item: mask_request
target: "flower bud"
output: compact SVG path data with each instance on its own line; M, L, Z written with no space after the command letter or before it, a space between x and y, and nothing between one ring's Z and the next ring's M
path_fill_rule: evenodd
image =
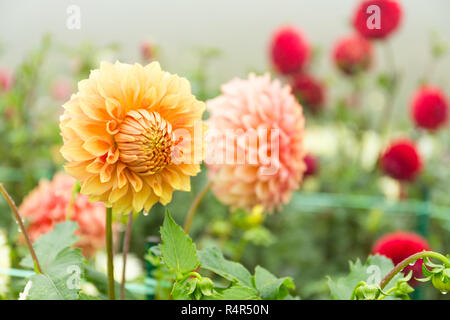
M206 296L210 296L214 293L212 291L214 287L214 284L212 280L206 277L202 278L198 281L198 286L202 294Z
M364 284L355 289L355 296L356 300L375 300L380 296L381 290L378 285L370 284Z
M445 268L442 272L434 274L433 274L431 278L433 286L444 294L446 294L449 290L450 292L450 268Z

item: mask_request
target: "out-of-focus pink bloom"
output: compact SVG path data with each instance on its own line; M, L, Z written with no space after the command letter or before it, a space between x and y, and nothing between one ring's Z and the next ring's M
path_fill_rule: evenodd
M9 69L5 68L0 68L0 92L5 92L9 91L12 87L14 82L14 76L13 72Z
M444 92L437 87L425 86L416 91L412 99L410 110L412 119L418 127L430 130L436 130L446 125L448 114L448 103Z
M380 166L384 172L393 178L402 181L413 181L418 176L422 169L422 158L414 141L407 139L399 139L392 142L384 152L380 159Z
M403 12L402 7L400 2L396 0L365 0L360 2L354 13L353 20L353 26L361 35L367 38L379 39L383 39L388 37L395 31L397 30L402 20Z
M69 80L65 79L59 79L55 81L54 81L51 87L51 94L53 98L60 101L64 101L68 100L70 96L73 92L73 86L71 82Z
M300 73L292 76L290 83L294 94L298 97L299 100L305 108L310 108L311 111L319 111L323 106L325 99L325 89L323 84L317 79L311 75L304 73Z
M28 231L33 242L40 236L50 231L54 228L55 224L66 220L69 214L69 204L71 200L75 180L71 177L63 173L57 173L54 177L52 181L42 180L36 188L24 199L19 209L20 213L28 221ZM77 246L81 248L86 256L90 256L98 250L104 247L105 229L105 208L103 204L99 202L95 203L90 202L87 196L78 194L70 211L70 220L76 221L79 226L77 233L80 237Z
M333 58L336 65L342 72L348 75L353 75L358 72L368 70L371 65L373 58L371 42L358 34L355 34L350 36L342 38L335 45L333 53Z
M285 74L299 72L309 61L311 54L310 46L305 36L302 31L293 26L287 25L289 26L283 26L276 30L271 40L270 49L271 58L273 64L280 73Z
M317 157L311 154L307 154L304 159L304 161L306 165L306 170L304 174L305 178L307 176L315 176L319 169L319 165Z
M208 144L208 154L212 154L216 159L206 159L210 169L210 178L213 182L213 193L225 204L230 205L234 208L241 207L250 209L256 205L262 205L266 211L271 211L289 201L293 190L298 188L305 170L303 141L304 133L304 119L301 106L292 94L289 86L282 86L278 80L271 81L270 75L258 76L251 74L248 79L235 79L223 85L221 95L207 102L207 107L211 114L208 124L210 128L210 144Z
M144 41L143 43L142 41L140 48L142 59L147 62L148 62L152 61L155 57L155 48L153 44L149 41Z

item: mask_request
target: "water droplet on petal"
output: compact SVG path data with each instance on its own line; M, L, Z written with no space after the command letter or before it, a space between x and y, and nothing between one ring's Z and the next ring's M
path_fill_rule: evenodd
M410 266L414 266L415 264L415 262L413 262L408 265Z
M149 212L144 210L143 213L144 216L148 216Z
M442 294L445 295L447 294L447 291L441 291Z

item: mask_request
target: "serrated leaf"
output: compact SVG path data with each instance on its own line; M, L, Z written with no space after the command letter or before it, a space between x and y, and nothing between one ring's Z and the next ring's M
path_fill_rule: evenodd
M213 296L208 298L208 299L215 300L261 300L258 296L258 291L254 288L244 286L234 285L226 289L221 290L217 294Z
M188 293L190 289L190 285L188 281L182 281L184 282L176 281L173 286L171 294L173 300L192 300L191 296Z
M262 267L258 266L255 269L255 284L257 288L262 299L269 300L281 300L288 296L289 292L289 289L295 289L295 286L293 282L292 278L288 277L278 278L271 273L267 270Z
M37 239L33 244L33 248L34 248L41 267L45 274L48 267L53 261L56 257L64 248L72 246L78 240L74 233L78 226L76 222L71 221L67 221L62 223L56 224L53 230ZM24 268L34 268L34 263L29 253L20 263Z
M358 282L363 281L369 283L378 282L394 268L392 261L387 257L379 255L374 256L369 256L365 264L362 264L359 259L354 263L350 262L350 272L347 276L342 277L337 280L328 279L328 283L332 299L337 300L349 300L354 288ZM395 285L396 281L402 277L402 274L397 274L383 290L387 291ZM387 297L386 299L391 299L391 297Z
M36 274L28 278L32 283L27 299L32 300L74 300L78 299L79 290L75 288L71 289L68 289L67 283L70 279L71 275L66 275L68 276L59 279L45 274Z
M77 237L73 234L77 228L77 223L68 221L56 225L52 231L40 237L33 245L43 273L34 275L29 278L32 284L29 294L28 299L33 300L43 300L78 299L80 282L84 274L84 258L81 254L81 249L71 249L70 246L77 242ZM33 268L34 264L30 255L22 260L21 264L26 267Z
M160 230L162 242L160 246L162 258L167 267L182 275L195 270L199 265L196 249L190 237L185 233L181 227L177 225L170 215L169 211L167 209L163 225Z
M215 247L210 247L199 251L199 256L201 267L211 271L232 282L236 283L240 283L245 285L249 287L254 287L252 281L252 277L249 271L241 264L236 262L230 261L225 259L219 249Z

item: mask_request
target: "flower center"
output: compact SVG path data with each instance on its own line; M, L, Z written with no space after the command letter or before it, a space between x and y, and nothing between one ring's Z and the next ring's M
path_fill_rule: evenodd
M131 170L142 175L150 175L158 172L170 163L175 143L173 139L171 124L166 121L156 112L149 112L143 109L129 111L118 129L118 133L114 136L118 147L121 161L126 164Z

